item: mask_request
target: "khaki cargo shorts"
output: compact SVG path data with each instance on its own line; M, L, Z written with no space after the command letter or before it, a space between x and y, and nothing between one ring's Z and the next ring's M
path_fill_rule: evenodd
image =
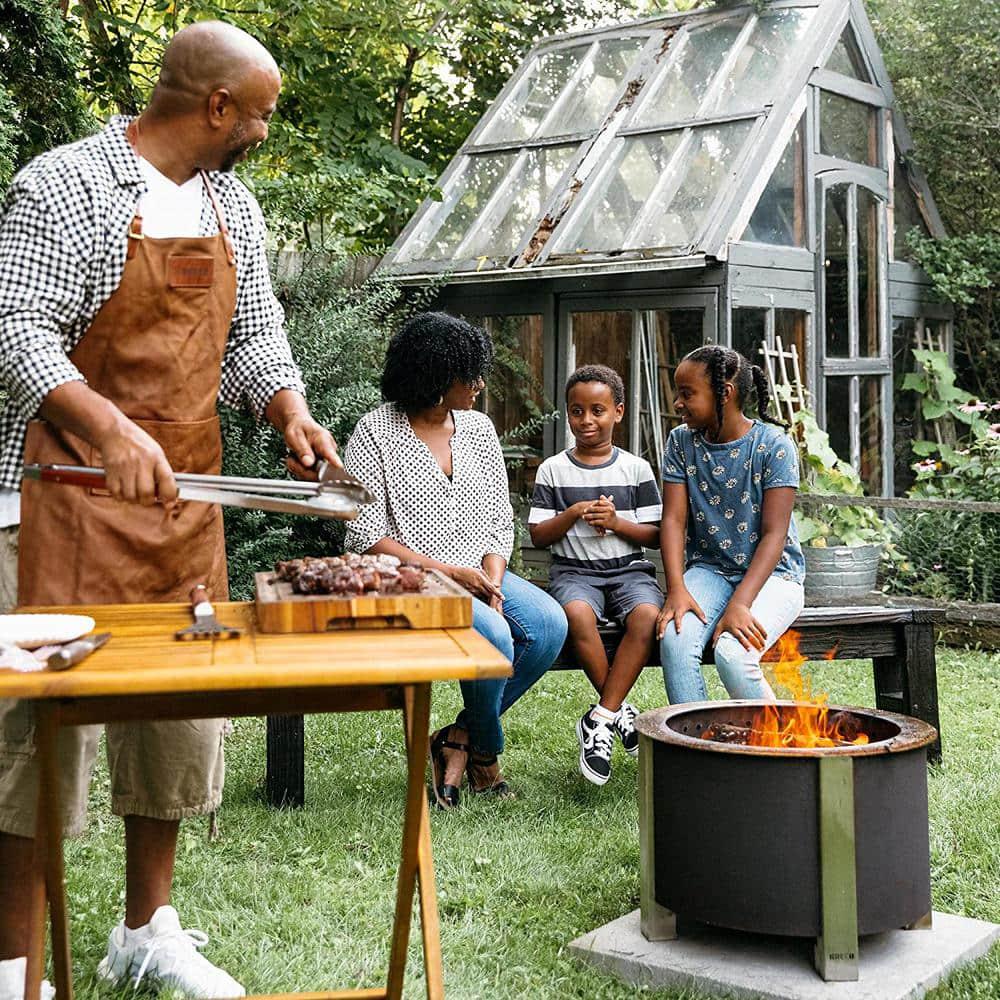
M221 803L224 775L224 719L211 720L113 723L106 726L112 809L117 816L136 815L172 821L214 811ZM0 832L25 837L34 837L39 775L34 742L35 722L33 702L0 700ZM65 836L78 835L84 827L89 783L97 753L100 725L60 728L58 746L60 793ZM0 547L0 579L10 579L8 562L12 556L16 570L16 540ZM5 528L0 533L15 534Z

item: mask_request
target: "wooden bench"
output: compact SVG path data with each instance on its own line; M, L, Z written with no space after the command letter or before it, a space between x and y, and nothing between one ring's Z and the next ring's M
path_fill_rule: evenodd
M940 611L916 608L852 607L806 608L792 627L801 634L801 652L810 659L870 659L873 664L875 699L877 708L913 716L933 725L940 732L938 705L934 626L944 620ZM304 805L304 724L302 716L285 715L267 717L267 766L265 796L270 805L298 807ZM616 624L601 628L602 638L611 658L622 634ZM578 669L568 644L552 669ZM928 750L929 760L941 761L941 735ZM651 666L659 666L659 649L655 649ZM710 650L706 650L704 662L712 662ZM774 661L773 650L764 661Z

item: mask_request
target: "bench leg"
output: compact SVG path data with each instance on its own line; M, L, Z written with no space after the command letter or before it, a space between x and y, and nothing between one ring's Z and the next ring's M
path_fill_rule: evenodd
M304 717L300 715L267 716L265 797L268 804L273 807L283 807L300 808L304 806Z
M939 763L942 757L938 698L934 625L930 622L914 621L903 626L904 664L909 702L908 711L915 717L935 727L938 731L938 738L928 749L928 759Z

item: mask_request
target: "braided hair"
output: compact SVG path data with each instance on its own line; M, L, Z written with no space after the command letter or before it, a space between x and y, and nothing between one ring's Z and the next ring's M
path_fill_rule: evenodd
M730 381L734 385L738 404L742 410L752 390L756 393L757 411L761 420L787 429L786 424L768 414L771 396L766 376L761 367L753 364L737 351L718 345L706 345L689 353L683 360L704 364L714 396L719 432L723 422L723 398L726 381Z

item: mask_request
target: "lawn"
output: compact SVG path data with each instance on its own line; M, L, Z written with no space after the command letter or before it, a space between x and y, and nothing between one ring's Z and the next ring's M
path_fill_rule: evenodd
M261 719L239 719L228 744L229 771L219 840L208 842L206 820L191 821L182 828L175 897L183 923L209 932L208 957L235 975L253 993L382 985L386 967L405 776L399 716L380 714L309 718L307 725L307 808L299 811L271 811L263 806L264 724ZM575 937L634 908L638 902L636 763L617 751L611 782L601 790L586 783L577 771L573 723L588 701L583 675L560 673L546 677L507 718L509 749L503 764L519 795L514 802L468 804L456 813L432 815L447 995L456 999L630 998L637 991L576 962L564 948ZM940 648L938 663L945 762L930 773L932 881L934 908L1000 923L1000 655ZM77 982L81 998L99 994L93 975L111 925L120 919L123 896L122 824L107 811L107 773L101 766L92 787L90 827L85 837L67 845L67 865ZM873 704L870 664L841 661L812 665L814 689L827 690L834 703ZM954 976L931 995L936 1000L995 1000L1000 994L1000 947ZM647 670L633 699L645 709L666 703L659 671ZM437 686L432 720L450 721L458 703L457 685ZM405 996L423 996L416 926ZM699 994L675 990L646 995L678 1000L696 1000ZM761 860L780 871L781 859L762 845Z

